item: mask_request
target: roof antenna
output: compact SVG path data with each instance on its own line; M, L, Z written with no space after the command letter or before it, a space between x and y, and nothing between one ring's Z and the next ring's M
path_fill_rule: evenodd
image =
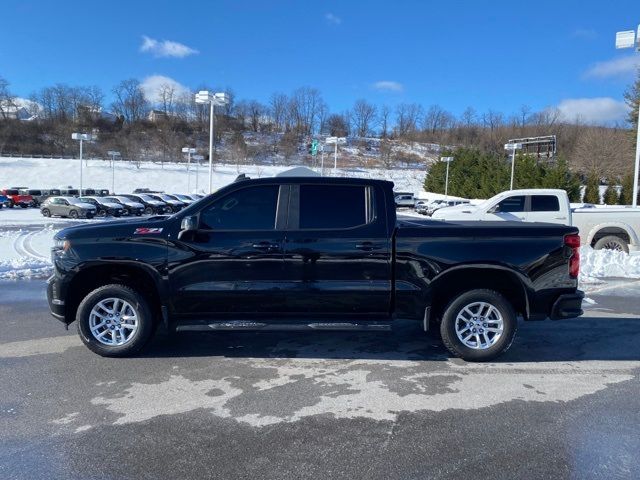
M238 175L234 181L234 182L245 181L243 180L248 180L251 178L246 175L247 174L241 173L243 174Z

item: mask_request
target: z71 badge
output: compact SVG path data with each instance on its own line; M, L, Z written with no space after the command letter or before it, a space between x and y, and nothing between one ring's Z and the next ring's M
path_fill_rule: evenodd
M162 232L163 228L155 228L139 227L141 228L136 228L135 232L134 230L134 235L136 235L157 234Z

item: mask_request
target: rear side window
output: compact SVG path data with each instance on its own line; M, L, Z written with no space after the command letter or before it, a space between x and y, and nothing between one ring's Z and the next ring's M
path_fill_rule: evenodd
M267 185L246 188L230 193L214 203L201 213L201 220L202 228L207 228L215 230L274 230L275 226L279 187L279 185Z
M500 202L497 206L496 212L524 212L525 208L525 196L514 196L505 199Z
M533 195L531 198L531 211L536 212L556 212L560 210L559 201L557 197L552 195Z
M300 229L342 229L356 227L367 223L367 198L365 186L351 185L300 185Z

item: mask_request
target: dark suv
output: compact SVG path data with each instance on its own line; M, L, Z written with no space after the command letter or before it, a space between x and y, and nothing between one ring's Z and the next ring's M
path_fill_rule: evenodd
M166 203L160 200L156 199L152 197L147 194L123 194L119 196L128 198L138 203L143 204L144 208L144 213L148 215L157 214L163 214L172 212L172 208Z
M120 204L115 202L111 202L102 197L83 196L79 198L80 201L91 204L95 206L97 210L97 216L101 217L112 216L118 217L125 214L125 208Z

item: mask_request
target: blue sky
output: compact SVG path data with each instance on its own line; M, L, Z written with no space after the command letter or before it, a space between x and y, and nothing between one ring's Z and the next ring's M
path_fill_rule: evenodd
M25 97L38 88L60 82L75 85L98 85L108 92L120 79L135 77L152 86L162 75L192 89L204 83L219 87L231 86L239 98L253 98L266 102L273 91L287 93L300 86L318 87L333 111L345 110L358 98L392 106L404 102L440 105L458 115L469 105L481 112L490 109L511 113L524 104L536 109L559 105L568 116L578 113L588 120L610 122L624 117L622 95L640 61L640 54L631 50L615 51L613 38L617 30L637 29L640 18L640 4L637 0L595 1L402 1L272 1L262 0L210 1L116 1L99 2L3 0L3 26L0 30L0 75L10 81L13 93Z

